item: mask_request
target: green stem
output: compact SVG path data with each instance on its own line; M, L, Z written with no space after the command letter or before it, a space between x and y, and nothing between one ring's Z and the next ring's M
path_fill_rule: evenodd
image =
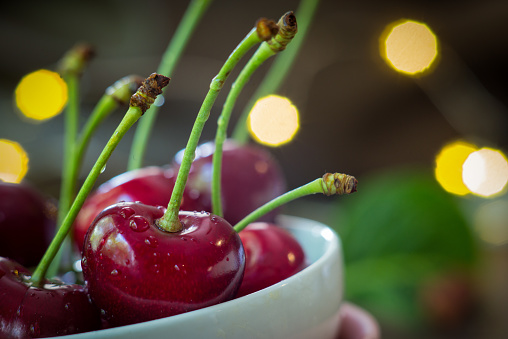
M338 173L326 173L323 177L310 182L300 187L286 193L274 199L260 207L248 215L234 226L235 231L239 232L251 223L257 220L264 215L277 208L287 203L302 197L313 194L320 193L324 194L328 196L333 195L339 195L350 194L356 192L357 181L355 177L346 174Z
M57 215L57 227L61 227L63 220L69 209L76 190L76 183L73 177L74 155L76 146L77 138L79 114L79 82L83 71L94 54L93 48L86 44L77 44L67 52L59 62L59 72L63 77L67 84L68 88L68 100L65 112L63 153L62 166L62 178L60 190L58 214ZM58 271L62 254L62 249L58 254L58 258L51 266L49 270L51 275L55 275Z
M320 0L302 0L296 12L298 19L299 30L297 35L294 40L284 53L276 57L265 77L247 104L235 126L232 137L238 144L246 144L249 140L249 135L247 127L248 116L256 101L260 98L276 92L286 78L302 46L316 12Z
M221 196L221 172L222 164L223 144L227 137L227 129L231 114L237 99L242 90L250 79L252 75L260 66L264 62L269 58L279 52L285 49L287 43L279 46L274 42L280 40L280 35L287 31L287 28L281 30L272 39L271 44L267 41L263 42L242 70L233 84L224 104L223 109L217 123L218 127L216 132L215 143L215 149L213 157L212 178L212 210L214 215L223 216ZM296 33L296 21L291 21L294 25L294 33ZM288 21L283 18L279 21L284 24ZM292 40L293 36L286 40L289 42ZM285 16L289 16L293 13L286 13Z
M92 189L94 184L111 155L114 150L122 138L128 130L141 116L143 111L138 107L130 107L117 128L101 153L82 186L63 221L58 231L33 274L32 280L36 285L41 286L49 266L67 235L74 221L86 198Z
M107 89L106 92L96 105L79 136L73 147L72 153L66 156L64 176L61 192L60 207L58 213L58 225L61 225L69 209L75 194L79 173L86 149L92 136L99 125L107 116L121 104L128 104L130 97L140 85L142 79L134 76L129 76L118 81ZM64 244L53 260L47 272L47 276L51 277L57 274L60 265ZM75 135L72 140L76 140ZM66 143L71 142L66 139Z
M169 77L173 71L185 48L191 36L203 15L209 6L212 0L193 0L190 4L177 28L171 41L162 57L157 73L164 75ZM141 167L148 140L156 118L159 107L154 105L150 109L150 113L138 125L134 134L133 141L128 163L128 170L136 169Z
M43 285L46 274L50 264L58 252L70 229L86 198L91 191L98 177L102 171L115 148L126 133L135 122L141 117L154 101L157 95L162 94L162 88L168 85L170 78L154 73L145 80L140 88L130 97L130 106L122 120L109 140L89 173L71 206L56 234L36 269L31 279L34 284L38 286Z
M251 30L230 55L218 73L213 79L210 85L210 88L205 98L199 111L183 155L176 181L167 209L164 215L158 222L160 227L169 232L178 232L182 227L178 215L184 190L190 169L201 134L205 124L208 119L212 107L227 78L239 61L252 47L266 39L266 37L262 37L259 32L261 27L266 26L259 20L256 28Z
M72 173L72 179L77 182L80 168L87 148L91 139L97 128L107 116L121 105L128 105L130 97L133 95L141 84L143 79L136 76L127 76L115 82L112 86L108 87L105 93L95 107L80 134L78 140L74 154Z
M62 168L62 175L57 216L57 227L61 227L62 222L70 207L76 188L76 184L73 179L72 173L73 169L73 161L76 143L78 125L79 109L79 77L77 73L73 72L69 72L64 75L64 79L68 87L68 101L65 113L63 149ZM58 252L58 259L53 263L49 269L49 273L52 277L57 274L60 264L60 259L63 254L63 249Z
M75 190L75 184L72 180L72 164L74 156L78 127L79 105L79 80L77 74L73 73L70 73L64 76L66 82L68 86L68 102L65 114L64 152L62 170L62 180L59 201L59 207L57 225L60 225L70 206Z

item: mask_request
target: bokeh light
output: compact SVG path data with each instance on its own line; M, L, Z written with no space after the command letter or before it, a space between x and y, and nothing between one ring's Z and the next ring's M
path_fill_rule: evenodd
M0 180L5 181L3 182L17 183L21 182L28 170L28 155L19 143L5 139L0 139Z
M478 149L475 145L462 141L456 141L445 146L436 157L435 175L437 180L446 191L458 195L465 195L471 192L462 180L463 165L469 155Z
M17 86L15 92L15 97L16 105L22 114L26 117L35 121L40 121L49 119L57 115L62 111L66 104L68 95L67 90L67 86L65 82L58 73L43 69L31 73L23 77Z
M508 181L508 162L505 156L501 151L488 148L483 148L470 154L463 164L463 179L464 183L472 193L482 196L487 197L495 196L503 191Z
M499 246L508 243L508 200L495 200L481 205L476 211L474 217L474 227L480 239L490 244Z
M413 76L420 75L429 70L435 61L438 54L438 42L436 36L427 25L411 20L401 20L388 25L385 29L380 39L380 53L383 59L393 68L399 72Z
M251 111L249 116L248 123L249 131L252 137L259 143L273 147L282 145L292 140L299 129L299 114L297 108L293 105L289 99L280 96L270 95L258 100Z

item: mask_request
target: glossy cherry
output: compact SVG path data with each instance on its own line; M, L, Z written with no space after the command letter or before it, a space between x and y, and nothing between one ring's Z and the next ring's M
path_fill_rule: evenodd
M252 293L277 283L293 275L306 267L305 255L303 250L297 240L286 230L274 224L262 222L256 222L249 225L239 233L241 239L245 250L246 262L245 270L243 280L237 295L239 297Z
M57 336L85 332L100 329L100 311L92 305L86 292L84 286L47 282L41 287L32 286L28 279L31 274L25 267L14 261L0 256L0 338L25 338Z
M12 259L25 266L29 267L37 265L49 244L55 232L56 218L56 206L43 196L38 190L27 184L23 184L5 183L0 181L0 255Z
M223 146L221 181L222 198L224 217L227 221L234 225L257 208L286 192L286 182L281 169L274 157L264 149L253 145L239 145L229 138ZM196 150L196 155L191 168L187 185L195 194L200 194L202 203L207 211L211 211L211 187L213 154L215 147L213 141L200 145ZM262 217L262 221L272 221L278 212L274 211ZM183 151L180 151L174 158L176 166L180 163Z
M182 231L171 233L160 229L155 221L163 216L164 209L137 203L119 203L104 210L93 223L86 235L82 263L84 277L92 300L101 309L105 320L112 326L126 325L178 314L202 308L234 298L238 290L244 270L245 258L241 240L230 224L222 218L203 212L180 212L179 218L183 226Z
M159 206L167 206L175 183L177 173L172 168L167 168L152 166L123 173L113 178L99 186L95 192L89 196L78 214L73 226L74 239L79 251L82 251L84 238L88 229L95 218L100 212L109 206L119 202L131 202L138 201L148 205ZM200 201L199 193L186 191L182 200L182 209L189 210L201 210L205 209L203 205Z

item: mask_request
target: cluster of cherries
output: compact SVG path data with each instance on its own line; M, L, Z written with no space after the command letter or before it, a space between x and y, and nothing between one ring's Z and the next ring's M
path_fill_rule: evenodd
M302 270L306 265L304 252L292 235L274 223L278 210L274 209L240 231L234 226L262 205L285 195L286 183L281 169L269 152L255 145L240 145L228 139L222 144L220 194L223 210L222 216L212 214L212 171L215 146L212 141L196 147L190 168L182 170L191 158L180 153L165 167L147 167L126 172L103 184L85 200L72 224L73 246L80 255L84 285L77 282L70 284L57 279L36 279L40 265L33 274L29 269L40 261L47 248L51 249L60 232L51 240L55 233L55 207L34 188L23 184L0 183L0 338L46 337L91 331L141 322L180 314L244 296L274 284ZM140 87L131 99L131 105L149 105L169 81L166 77L155 74L145 80L145 84L152 82L161 88ZM317 190L329 195L356 191L356 180L352 176L345 182L331 174ZM175 212L172 207L173 195L183 187ZM179 184L180 172L188 173L183 186ZM285 18L296 28L292 13ZM170 231L164 223L174 226Z
M49 282L41 286L32 286L29 280L31 273L24 267L36 264L48 244L55 226L49 205L35 189L24 184L0 183L0 196L9 198L1 200L1 224L0 295L0 333L12 337L61 335L98 329L107 326L119 326L173 315L201 308L254 292L291 276L305 266L305 256L300 246L288 232L272 223L274 214L266 215L266 222L255 222L237 234L231 226L260 205L282 194L285 189L284 177L274 158L264 149L252 145L238 146L228 141L224 151L222 172L225 178L222 182L224 209L224 218L205 212L210 210L211 155L209 142L200 146L190 173L181 207L180 218L184 228L179 232L169 234L157 226L156 220L163 216L164 207L168 204L178 169L178 159L169 167L148 167L124 173L101 185L86 201L77 218L73 229L75 244L83 254L82 265L86 286ZM40 236L26 237L27 232L39 232ZM21 243L19 239L26 239L33 244ZM94 303L89 302L88 293Z

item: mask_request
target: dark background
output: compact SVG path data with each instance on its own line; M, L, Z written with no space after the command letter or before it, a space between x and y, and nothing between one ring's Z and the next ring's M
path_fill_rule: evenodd
M301 130L292 143L272 150L282 164L290 188L301 185L329 171L339 171L354 174L359 178L382 169L400 166L433 167L435 156L444 144L462 137L482 145L507 150L508 135L507 112L508 2L499 0L471 1L324 1L320 5L303 47L279 93L290 97L301 112ZM26 178L50 195L58 196L61 162L63 116L38 124L25 123L16 113L12 99L14 88L23 75L40 68L54 68L63 54L77 42L88 42L95 46L96 54L82 80L82 122L109 85L127 74L150 75L155 69L187 5L184 1L103 1L68 2L67 1L6 3L0 14L0 137L20 142L30 155L30 168ZM161 108L145 160L146 165L166 164L176 152L185 146L191 127L211 80L232 50L251 28L259 16L277 19L287 10L296 10L299 1L251 1L214 0L196 31L172 77L165 105ZM431 75L416 79L395 73L378 55L378 39L386 25L402 18L425 22L439 38L441 51L439 64ZM84 168L89 169L124 112L119 110L100 127L90 147ZM99 182L125 171L133 131L130 131L115 152ZM234 114L241 111L269 65L269 61L254 76L239 99ZM201 139L211 140L215 132L215 122L225 97L220 95ZM506 258L506 246L496 249L495 258ZM506 266L504 259L496 259L493 270ZM493 306L506 311L506 297ZM486 322L478 326L502 326Z

